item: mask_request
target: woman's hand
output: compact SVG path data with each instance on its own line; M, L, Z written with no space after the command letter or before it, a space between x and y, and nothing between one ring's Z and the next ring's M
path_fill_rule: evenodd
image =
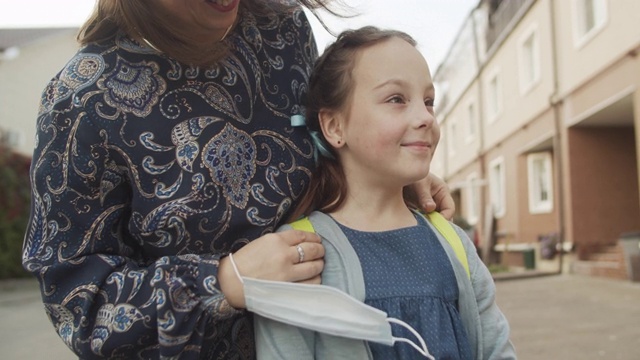
M430 173L426 178L412 185L413 190L416 194L418 203L421 208L427 212L437 210L446 218L450 221L455 213L455 203L447 185L442 179Z
M241 276L246 277L267 280L297 282L315 284L320 284L322 271L324 266L324 248L321 243L321 239L317 234L296 230L290 230L265 235L249 243L232 255ZM230 305L236 308L245 308L244 292L242 284L234 270L229 257L224 257L220 262L218 273L218 278L221 289ZM301 253L296 247L301 247Z

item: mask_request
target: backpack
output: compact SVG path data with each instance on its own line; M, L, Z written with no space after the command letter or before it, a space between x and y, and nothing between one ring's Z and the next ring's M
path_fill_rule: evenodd
M470 279L470 273L468 261L462 241L453 227L440 213L434 211L425 215L430 222L448 242L454 251L458 260L463 266ZM315 233L315 230L308 217L304 217L289 224L295 229Z

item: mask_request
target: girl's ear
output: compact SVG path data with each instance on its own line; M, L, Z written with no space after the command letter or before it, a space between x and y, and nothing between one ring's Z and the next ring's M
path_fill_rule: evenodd
M319 113L319 124L323 134L329 145L334 148L339 148L344 146L343 135L343 127L342 118L339 112L335 111L325 110L321 110Z

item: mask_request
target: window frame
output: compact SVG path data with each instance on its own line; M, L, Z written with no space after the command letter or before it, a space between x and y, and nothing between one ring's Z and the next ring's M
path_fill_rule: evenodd
M486 106L487 116L487 120L489 124L496 122L502 112L502 84L499 67L495 69L489 73L488 80L486 84L487 102Z
M580 49L592 39L605 27L608 22L608 5L607 0L572 0L573 24L573 37L575 48ZM593 2L594 8L594 25L589 29L584 28L585 19L584 6L587 1Z
M554 194L553 183L553 166L552 157L549 152L540 152L536 153L531 153L527 155L527 167L529 210L530 214L538 214L549 213L553 211ZM543 175L544 176L547 188L547 200L542 199L542 189L538 185L535 162L542 160L546 171Z
M479 175L475 172L471 172L466 178L467 188L468 189L466 202L468 211L467 209L466 219L470 225L476 225L480 219L481 207L480 189L478 185L480 181Z
M468 102L466 108L467 130L467 135L465 139L467 144L473 142L476 138L478 132L478 128L477 117L478 119L476 102L472 100Z
M541 81L541 71L540 36L538 26L537 24L532 24L522 35L518 41L518 58L519 82L521 95L525 95ZM531 46L530 51L526 51L526 46L529 41L531 41ZM529 53L530 57L526 55Z
M450 158L455 156L457 152L456 150L457 146L457 139L458 125L456 120L453 118L448 121L447 127L447 137L448 157Z
M489 183L490 201L496 218L502 218L506 213L506 174L504 157L499 157L492 160L489 164ZM499 168L499 174L495 175L494 168Z

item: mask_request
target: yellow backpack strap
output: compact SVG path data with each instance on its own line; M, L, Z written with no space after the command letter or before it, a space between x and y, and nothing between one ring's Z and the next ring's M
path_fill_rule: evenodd
M304 217L289 224L290 225L295 229L310 232L315 233L315 231L312 224L307 216Z
M453 249L456 256L466 271L470 278L470 273L467 256L464 247L460 238L451 225L440 213L434 211L426 215L429 220L444 237ZM295 229L315 233L313 226L308 217L304 217L289 224Z
M458 259L465 269L470 279L470 271L467 256L462 241L452 226L440 213L434 211L427 214L429 220L444 237L453 249Z

